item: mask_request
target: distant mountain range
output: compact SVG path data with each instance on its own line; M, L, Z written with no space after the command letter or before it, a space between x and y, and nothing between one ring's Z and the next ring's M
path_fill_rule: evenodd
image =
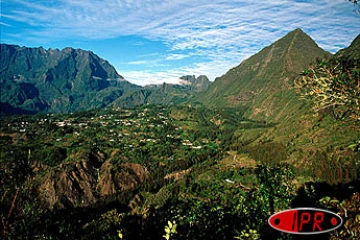
M0 74L1 94L1 114L74 112L106 107L132 107L144 104L160 104L167 105L191 102L204 104L209 107L229 107L246 109L245 116L250 118L276 121L282 118L288 118L311 108L304 108L304 102L297 96L293 87L293 79L318 58L331 57L330 53L322 49L306 34L300 29L296 29L235 67L211 83L206 76L184 76L179 78L179 84L170 84L150 85L143 87L130 83L117 73L113 66L90 51L68 48L61 50L46 50L42 48L29 48L12 45L1 44ZM359 56L359 47L360 37L358 36L349 48L339 51L336 56L345 55L353 59Z
M152 104L169 105L187 103L191 101L200 93L204 91L209 87L211 83L207 77L203 75L196 78L194 75L187 75L179 78L179 84L171 84L167 83L147 85L139 90L133 91L119 98L110 104L108 105L111 107L134 107L138 105L147 104Z
M172 85L141 87L127 81L116 72L115 68L92 52L78 49L66 48L60 51L56 49L32 48L1 44L0 72L1 96L0 106L2 114L11 114L56 113L81 111L112 106L131 107L147 103L162 104L180 103L189 99L193 94L206 89L210 82L204 75L196 79L191 76L184 76L182 85Z

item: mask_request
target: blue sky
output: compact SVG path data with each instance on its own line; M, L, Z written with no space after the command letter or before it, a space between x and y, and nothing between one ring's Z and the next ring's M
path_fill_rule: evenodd
M125 79L140 85L167 82L176 83L179 77L186 74L195 75L206 74L211 81L229 71L228 70L296 28L300 28L313 38L322 48L333 53L349 45L360 32L360 15L354 13L354 6L346 0L274 0L264 1L242 0L106 0L1 0L1 43L14 44L30 47L58 48L62 49L68 46L92 51L110 62Z

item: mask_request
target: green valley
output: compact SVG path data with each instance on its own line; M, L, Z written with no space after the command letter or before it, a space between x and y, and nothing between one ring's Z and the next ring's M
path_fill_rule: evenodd
M143 87L132 84L119 75L111 65L91 52L69 48L60 51L1 45L1 63L0 172L0 227L2 239L255 239L302 239L297 236L277 231L269 226L268 219L272 214L289 208L312 207L327 209L340 215L344 221L343 226L332 232L316 235L316 239L357 239L360 235L360 201L359 46L359 35L348 48L333 55L323 50L302 30L296 29L212 82L205 76L182 76L179 84L150 85Z

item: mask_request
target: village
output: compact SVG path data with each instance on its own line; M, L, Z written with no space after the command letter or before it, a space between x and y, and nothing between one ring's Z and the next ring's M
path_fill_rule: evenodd
M169 159L174 158L173 154L183 156L183 151L198 151L204 148L218 148L220 141L215 138L210 139L203 136L199 137L195 132L200 123L191 119L183 118L176 119L172 118L166 108L153 108L143 107L134 109L124 109L116 108L99 111L92 111L83 113L63 114L51 114L30 116L14 117L9 121L1 125L1 129L0 134L2 142L6 143L6 141L17 144L36 144L44 146L53 146L59 148L73 149L85 147L99 148L103 151L107 149L120 149L125 152L135 152L140 150L143 153L148 151L148 157L152 151L151 157L161 160L165 160L165 154Z

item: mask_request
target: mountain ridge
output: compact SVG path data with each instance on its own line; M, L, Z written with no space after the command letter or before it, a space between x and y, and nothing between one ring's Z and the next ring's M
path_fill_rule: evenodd
M52 49L46 50L42 47L38 48L29 48L13 45L1 44L1 60L0 79L2 87L1 92L1 101L3 106L7 104L17 109L21 112L33 112L37 113L46 112L52 112L56 113L78 111L102 107L113 101L129 89L138 89L139 87L126 81L115 69L112 65L92 52L68 47L62 50ZM11 113L11 109L1 108L2 113Z
M160 89L165 87L163 86L181 86L188 90L188 91L195 92L200 92L204 91L208 88L211 83L209 79L208 79L206 75L200 75L196 78L195 75L184 75L179 78L179 82L175 83L168 83L164 82L159 84L153 84L145 85L144 88L147 89Z
M292 114L304 104L296 95L292 80L318 58L333 56L329 52L325 51L318 46L314 40L300 29L295 29L231 69L227 73L211 82L203 75L196 77L192 75L181 76L179 84L170 84L166 83L141 87L126 81L109 62L89 51L67 47L61 50L57 49L30 48L13 45L1 44L0 77L0 82L2 86L1 95L1 112L6 114L17 113L40 113L55 112L53 113L80 111L106 107L131 107L144 104L160 104L165 105L191 102L195 103L199 102L209 107L228 107L232 108L243 107L247 108L246 117L276 121ZM350 47L339 52L349 51L356 52L360 41L358 36Z
M287 103L282 103L281 98L291 95L292 101L299 102L292 88L292 79L300 72L308 67L310 63L314 61L319 57L330 56L331 54L323 50L306 34L300 29L296 29L242 62L237 66L231 69L224 75L216 79L210 87L200 96L196 100L210 107L241 107L243 106L250 107L246 115L258 119L271 119L275 120L284 117L283 107Z
M181 79L188 84L163 84L159 86L142 87L129 82L120 75L111 64L91 51L67 47L61 50L57 49L32 48L22 47L15 45L1 44L0 77L1 90L0 113L5 115L18 114L53 113L64 113L102 108L109 106L114 107L133 107L144 104L161 104L165 105L182 103L186 102L196 94L206 89L211 84L206 76L190 77L186 80Z
M360 34L351 42L350 46L344 49L339 50L335 55L337 57L342 58L344 57L349 60L349 59L354 60L359 62L360 60Z
M169 105L180 104L184 104L190 101L199 94L207 89L211 83L205 75L201 75L197 78L193 75L187 75L179 78L180 82L178 83L167 83L146 85L141 89L120 98L109 105L112 107L124 106L122 102L132 102L131 107L144 104L152 104L168 106Z

